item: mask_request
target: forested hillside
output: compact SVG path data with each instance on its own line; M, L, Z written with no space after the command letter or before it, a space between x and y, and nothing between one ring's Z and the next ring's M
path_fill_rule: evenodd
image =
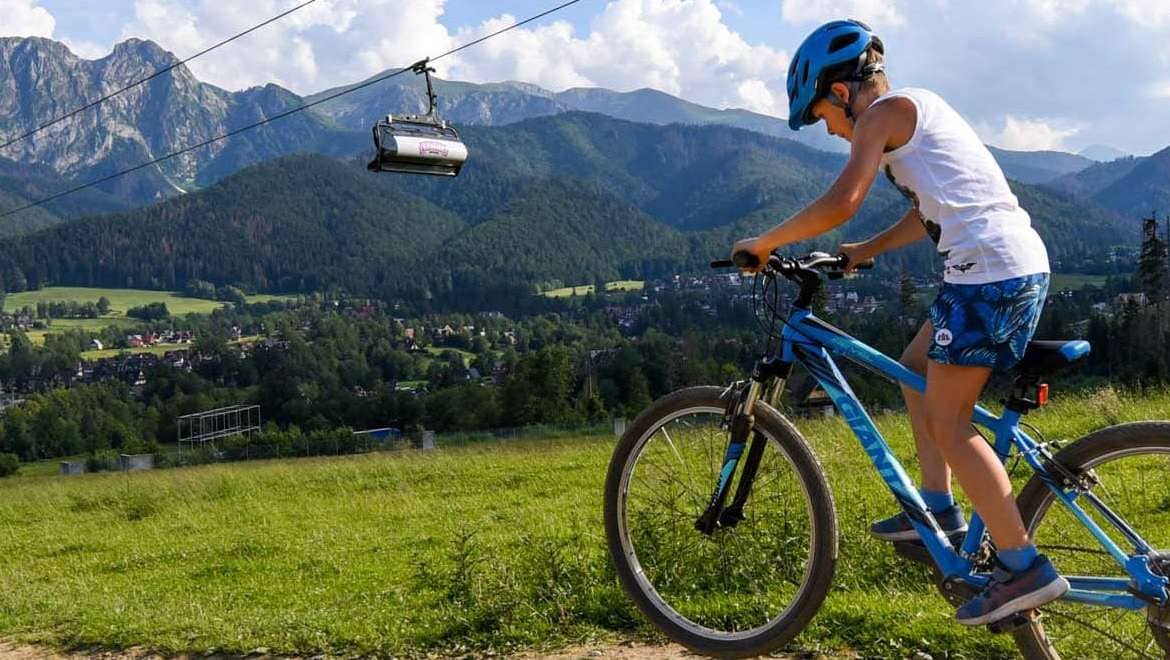
M54 284L182 289L192 278L277 293L335 287L356 293L466 303L469 291L493 291L485 305L533 292L535 287L652 276L703 268L710 259L723 256L733 240L765 230L823 192L840 168L844 158L788 141L728 127L637 124L588 113L568 113L501 127L475 127L465 132L473 158L458 179L372 175L357 161L343 162L316 155L293 156L251 167L210 188L142 210L91 218L12 242L0 256L0 277L8 290ZM1102 252L1102 246L1137 242L1123 218L1062 193L1014 184L1056 260L1079 260ZM906 201L882 178L855 219L818 242L829 250L840 240L863 238L889 225L908 208ZM936 271L930 247L924 244L885 260L888 269L908 268L925 276Z
M1093 198L1103 205L1130 216L1146 216L1152 212L1170 213L1170 147L1139 161L1128 174L1099 191Z

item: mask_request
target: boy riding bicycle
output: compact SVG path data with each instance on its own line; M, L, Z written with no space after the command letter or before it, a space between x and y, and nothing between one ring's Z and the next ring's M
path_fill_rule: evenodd
M1009 477L993 449L971 426L972 411L991 372L1010 368L1020 360L1036 328L1048 287L1049 267L1045 246L1030 224L994 158L965 121L937 95L919 88L891 90L884 72L882 41L858 21L835 21L819 27L799 47L788 70L789 124L793 130L823 120L829 133L851 142L851 155L842 173L825 194L765 234L735 243L731 256L744 251L756 256L761 269L775 248L812 238L843 224L858 211L880 168L913 206L893 227L865 241L840 246L852 265L929 236L937 245L945 265L943 285L926 321L902 355L902 363L927 377L925 395L903 387L923 476L921 495L945 533L956 535L966 532L966 522L950 491L952 471L988 527L1002 568L986 589L956 612L959 621L972 626L989 623L1060 598L1070 587L1031 542L1012 495ZM873 524L871 534L889 541L918 539L904 513Z

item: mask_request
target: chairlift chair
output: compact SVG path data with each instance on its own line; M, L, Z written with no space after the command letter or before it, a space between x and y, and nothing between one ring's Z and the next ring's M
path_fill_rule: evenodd
M435 70L428 66L429 58L412 65L411 70L416 74L422 74L426 78L429 109L425 115L388 115L373 127L373 136L375 147L375 157L367 166L371 171L434 175L454 177L458 175L468 156L468 151L457 131L437 114L436 97L429 74Z

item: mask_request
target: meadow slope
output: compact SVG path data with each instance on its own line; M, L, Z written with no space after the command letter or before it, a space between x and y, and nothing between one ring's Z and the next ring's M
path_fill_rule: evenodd
M606 553L601 520L602 484L614 438L597 436L521 440L434 451L228 464L152 472L71 477L17 476L0 483L0 638L61 648L146 648L165 652L347 653L397 655L551 649L613 639L658 640L617 584ZM910 657L920 650L954 657L1013 657L1011 640L953 624L950 609L927 582L925 569L896 559L889 547L866 537L868 522L892 511L892 500L839 420L817 420L799 424L829 473L841 525L840 562L833 592L817 617L791 650L817 654L856 653L866 657ZM1117 421L1170 417L1170 391L1127 397L1108 390L1091 395L1055 397L1056 403L1031 419L1051 437L1070 439ZM911 444L904 416L880 415L877 422L905 461Z

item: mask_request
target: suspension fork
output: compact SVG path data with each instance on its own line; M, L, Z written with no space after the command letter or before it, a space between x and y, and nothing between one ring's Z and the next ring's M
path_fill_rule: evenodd
M762 398L770 405L775 405L781 395L792 365L768 356L758 361L754 367L752 377L730 421L730 438L723 460L717 483L707 508L695 523L695 529L709 536L720 526L732 527L745 518L743 511L768 440L754 429L754 405ZM724 507L732 478L743 454L749 437L752 441L746 457L736 492L729 507Z

